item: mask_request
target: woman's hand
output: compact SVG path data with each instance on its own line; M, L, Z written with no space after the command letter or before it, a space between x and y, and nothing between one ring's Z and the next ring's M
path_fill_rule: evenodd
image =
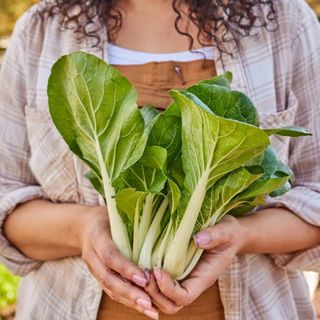
M146 315L153 319L158 319L158 311L152 306L152 302L149 295L142 289L147 285L147 280L144 272L131 262L124 257L116 248L111 239L109 225L106 210L105 208L95 207L83 220L81 224L81 236L82 257L91 272L99 282L107 294L111 299Z
M220 223L212 227L206 229L198 233L195 237L195 241L198 247L206 250L203 254L200 260L188 277L179 283L177 281L173 281L170 275L162 269L154 268L153 275L151 275L149 283L145 289L150 295L154 304L164 313L171 314L178 312L181 308L190 304L196 299L207 289L212 286L225 269L231 264L235 256L241 249L245 242L245 232L238 220L230 216L226 216Z

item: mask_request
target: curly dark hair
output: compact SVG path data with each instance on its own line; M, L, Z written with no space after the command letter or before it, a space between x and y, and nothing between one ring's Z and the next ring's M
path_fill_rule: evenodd
M276 0L172 0L172 8L176 14L175 27L180 34L189 38L189 49L192 50L194 41L193 37L185 30L180 30L179 23L182 18L181 4L187 5L189 9L188 17L198 28L197 39L201 45L205 45L203 39L211 41L218 49L221 55L225 53L232 54L234 48L236 48L241 38L255 35L258 33L258 29L265 28L271 31L276 30L278 26L277 21ZM103 42L99 32L102 27L107 26L107 36L109 41L114 42L122 24L122 16L117 4L118 0L52 0L48 1L44 1L39 11L42 17L51 17L59 13L61 17L61 27L69 29L73 29L81 38L86 37L92 37L96 39L95 46L99 45ZM227 44L232 43L232 51ZM97 26L97 20L99 26L92 29L92 26Z

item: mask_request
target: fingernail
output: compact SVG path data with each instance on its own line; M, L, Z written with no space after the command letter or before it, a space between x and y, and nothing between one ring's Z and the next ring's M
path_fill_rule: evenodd
M202 232L197 234L194 236L195 241L198 247L199 245L200 247L206 245L210 242L210 235L206 232Z
M151 274L149 270L148 269L144 269L144 273L147 281L147 284L150 283L151 279Z
M158 267L154 267L154 275L156 279L156 280L160 281L162 277L161 269Z
M132 277L132 281L138 285L138 286L145 287L147 283L147 280L143 277L139 275L135 274Z
M158 320L159 318L159 314L153 311L147 310L146 311L145 309L144 314L152 319Z
M142 298L138 298L136 301L136 303L144 309L151 309L152 307L152 306L151 302Z

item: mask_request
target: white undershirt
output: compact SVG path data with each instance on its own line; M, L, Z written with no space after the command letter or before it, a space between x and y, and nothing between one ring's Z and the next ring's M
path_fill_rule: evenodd
M116 45L109 43L107 53L108 51L108 63L114 65L136 65L143 64L151 62L163 62L167 61L186 62L200 60L204 59L204 56L208 60L214 60L214 52L213 47L206 47L198 49L192 52L188 51L184 51L169 53L150 53L139 51L132 50L120 47Z

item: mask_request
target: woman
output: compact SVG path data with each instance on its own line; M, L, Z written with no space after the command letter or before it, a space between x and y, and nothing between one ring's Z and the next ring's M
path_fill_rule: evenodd
M203 1L130 0L124 1L70 1L56 0L33 7L18 21L0 73L0 221L1 225L0 248L1 261L13 272L22 276L16 319L142 319L146 316L167 319L309 319L315 318L301 270L320 270L320 161L319 126L320 82L320 29L315 16L303 0ZM115 65L137 86L140 104L151 103L162 109L169 103L165 93L169 87L181 87L226 70L232 71L234 76L233 87L248 93L258 108L263 126L300 125L310 129L314 136L293 140L278 138L273 141L282 159L294 169L296 177L293 189L283 196L270 201L270 206L242 219L227 217L219 224L196 235L195 240L198 246L205 249L205 253L191 275L178 285L162 270L143 271L120 255L113 245L108 228L108 221L103 202L84 177L86 169L71 154L53 127L48 111L46 88L51 66L62 55L77 50L91 52Z

